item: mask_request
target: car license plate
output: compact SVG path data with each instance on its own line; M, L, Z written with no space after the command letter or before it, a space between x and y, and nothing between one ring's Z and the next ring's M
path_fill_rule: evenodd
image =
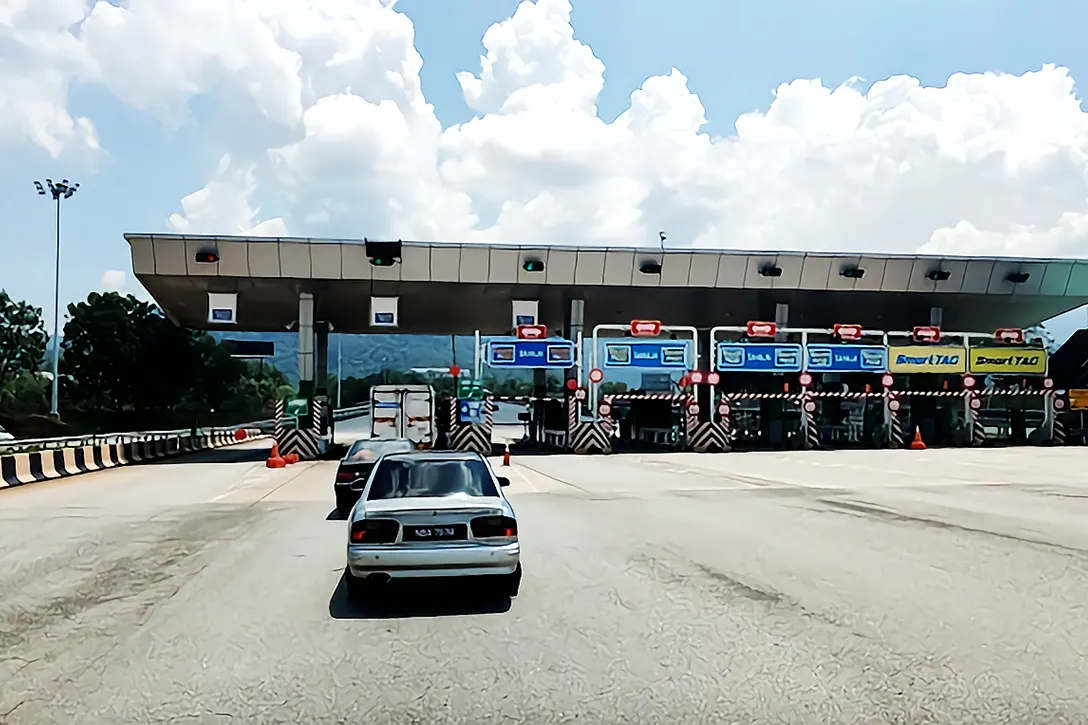
M461 527L452 525L438 525L434 526L420 526L410 527L406 529L405 538L409 540L422 541L429 541L444 540L464 538L464 534L460 531Z

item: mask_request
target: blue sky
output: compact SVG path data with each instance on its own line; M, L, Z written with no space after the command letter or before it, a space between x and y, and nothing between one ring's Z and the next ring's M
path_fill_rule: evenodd
M885 114L856 110L873 82L903 75L940 90L952 74L996 72L1018 78L1054 63L1076 80L1088 77L1083 35L1088 9L1083 4L995 1L886 3L785 1L764 3L727 3L711 0L574 2L574 43L537 41L555 35L557 26L524 27L504 53L568 71L531 71L518 80L494 80L492 91L507 100L520 88L550 84L576 107L586 96L570 78L593 85L594 69L575 66L579 41L603 63L603 89L592 95L599 117L609 124L632 106L632 94L651 78L679 69L687 83L654 92L647 113L659 123L632 148L657 148L670 160L697 153L677 170L703 164L717 174L735 166L741 178L696 179L663 191L645 176L647 164L608 176L609 159L585 169L569 158L586 145L584 134L598 132L583 118L550 118L539 100L516 118L497 108L471 108L455 74L463 70L480 77L483 31L510 18L519 3L503 0L401 0L395 7L414 24L414 46L422 57L422 93L447 135L411 130L405 148L439 147L420 163L440 170L422 205L456 210L424 219L425 213L407 209L417 226L378 208L388 201L368 194L383 177L371 167L346 181L351 196L339 200L326 190L294 199L268 154L302 138L301 123L272 123L224 76L198 72L191 90L168 100L190 113L176 128L142 104L137 84L186 85L170 74L133 79L72 68L80 63L108 68L109 42L82 30L91 61L24 47L16 31L21 27L66 32L65 25L15 18L13 30L0 23L0 74L64 73L69 80L60 102L72 118L88 117L104 154L86 154L72 141L55 157L16 125L0 126L0 218L4 218L0 246L7 263L0 281L10 294L49 308L52 296L53 221L50 205L35 195L32 180L68 176L83 185L64 213L62 300L78 299L100 286L106 270L132 270L123 231L171 231L167 221L185 197L208 184L226 153L233 159L225 186L243 187L244 167L252 166L251 189L238 197L261 211L254 220L281 219L291 234L360 237L373 230L445 237L524 238L535 227L531 202L543 194L573 218L588 212L575 201L597 193L618 220L633 208L664 219L686 216L677 196L735 197L751 213L734 228L710 214L690 234L691 244L774 248L777 233L786 248L836 249L866 246L876 250L1082 256L1080 238L1068 215L1088 214L1083 163L1083 111L1059 81L1012 87L1001 77L979 78L952 92L911 96L910 113L926 115L928 140L900 131L878 136L881 150L909 138L887 152L899 169L924 167L933 146L976 133L1001 146L1006 160L1024 146L1055 146L1064 151L1057 160L1034 158L996 185L984 159L969 158L950 172L935 164L930 172L951 185L928 196L912 184L863 201L875 219L848 225L842 218L858 216L845 201L815 222L800 220L796 229L781 221L811 208L794 200L841 183L845 200L886 181L857 182L840 159L870 158L874 138L849 131L808 128L816 120L851 112L867 114L861 128L888 121L887 102L869 100ZM692 150L697 130L715 137L735 136L739 116L756 112L760 137L743 149L720 147L721 158ZM301 150L286 163L295 185L318 188L311 174L352 173L329 166L329 149ZM836 106L809 88L779 95L781 114L770 113L779 84L818 77L828 90L857 77L855 97ZM228 199L193 230L230 232L237 213ZM541 125L566 129L537 150L551 165L518 157ZM302 55L302 88L324 84L324 68L288 39L279 43ZM640 243L641 226L634 222L618 230L596 229L592 241ZM1035 117L1009 121L1013 113L1050 103L1058 110L1042 115L1069 120L1050 129ZM966 102L1000 110L961 124L952 115ZM517 179L509 194L522 206L500 219L504 191L488 181ZM376 77L367 66L346 83L358 94ZM184 46L186 18L164 22L175 44ZM833 153L831 168L813 179L813 155ZM562 196L571 169L588 181L569 198ZM480 116L479 138L449 130ZM913 220L935 210L906 236L896 214ZM707 122L691 121L690 97L701 102ZM334 210L327 222L306 221L322 205ZM1016 205L1041 188L1054 188L1038 203ZM779 158L778 149L788 147L809 165ZM164 46L140 25L153 54ZM442 172L442 160L455 159L454 174ZM223 0L216 13L229 5L247 6L246 0ZM226 30L208 42L234 43ZM266 57L256 54L245 61L257 69ZM375 125L359 138L383 138ZM500 47L495 62L513 67ZM179 6L204 6L199 0L176 0ZM964 181L962 165L980 174ZM358 27L384 30L369 18ZM1 95L22 86L0 84ZM61 1L42 0L42 12ZM718 209L731 223L739 215ZM823 232L806 240L805 228ZM319 92L301 103L314 106ZM130 277L123 289L137 290Z

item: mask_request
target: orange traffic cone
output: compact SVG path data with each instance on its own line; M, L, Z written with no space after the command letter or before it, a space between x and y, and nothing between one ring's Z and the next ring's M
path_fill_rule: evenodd
M286 460L280 455L278 443L274 442L268 459L266 462L266 468L286 468Z
M913 440L910 445L910 449L915 450L925 450L926 446L922 438L920 431L920 427L916 426L916 432Z
M287 454L283 457L285 462L290 465L299 462L300 459L298 454L294 452Z
M507 443L504 450L503 457L503 461L502 466L510 466L510 450L509 443Z

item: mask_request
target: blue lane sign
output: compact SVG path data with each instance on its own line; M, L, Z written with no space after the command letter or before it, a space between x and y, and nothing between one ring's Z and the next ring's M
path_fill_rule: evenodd
M473 401L463 400L459 402L459 420L461 423L474 424L483 424L485 421L484 401Z
M722 371L786 372L798 372L802 370L803 355L802 346L797 344L719 343L717 347L717 370Z
M691 368L690 341L673 341L661 342L657 341L629 342L605 342L604 368L630 367L648 369L681 369L686 370Z
M807 350L807 369L813 371L842 372L883 372L887 370L888 356L887 348L882 346L854 345L808 345Z
M529 340L510 338L488 341L487 350L487 361L489 366L511 368L540 368L569 369L575 365L575 347L573 342L561 339Z

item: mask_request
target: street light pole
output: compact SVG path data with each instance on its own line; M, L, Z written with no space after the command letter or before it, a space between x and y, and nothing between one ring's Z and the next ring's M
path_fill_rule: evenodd
M57 183L47 177L45 185L38 181L34 181L34 186L40 196L50 195L54 201L56 209L55 222L55 241L56 247L55 262L54 309L54 323L53 332L51 410L50 415L55 418L59 418L59 288L61 237L61 202L72 197L80 186L78 183L72 184L68 179L64 179Z

